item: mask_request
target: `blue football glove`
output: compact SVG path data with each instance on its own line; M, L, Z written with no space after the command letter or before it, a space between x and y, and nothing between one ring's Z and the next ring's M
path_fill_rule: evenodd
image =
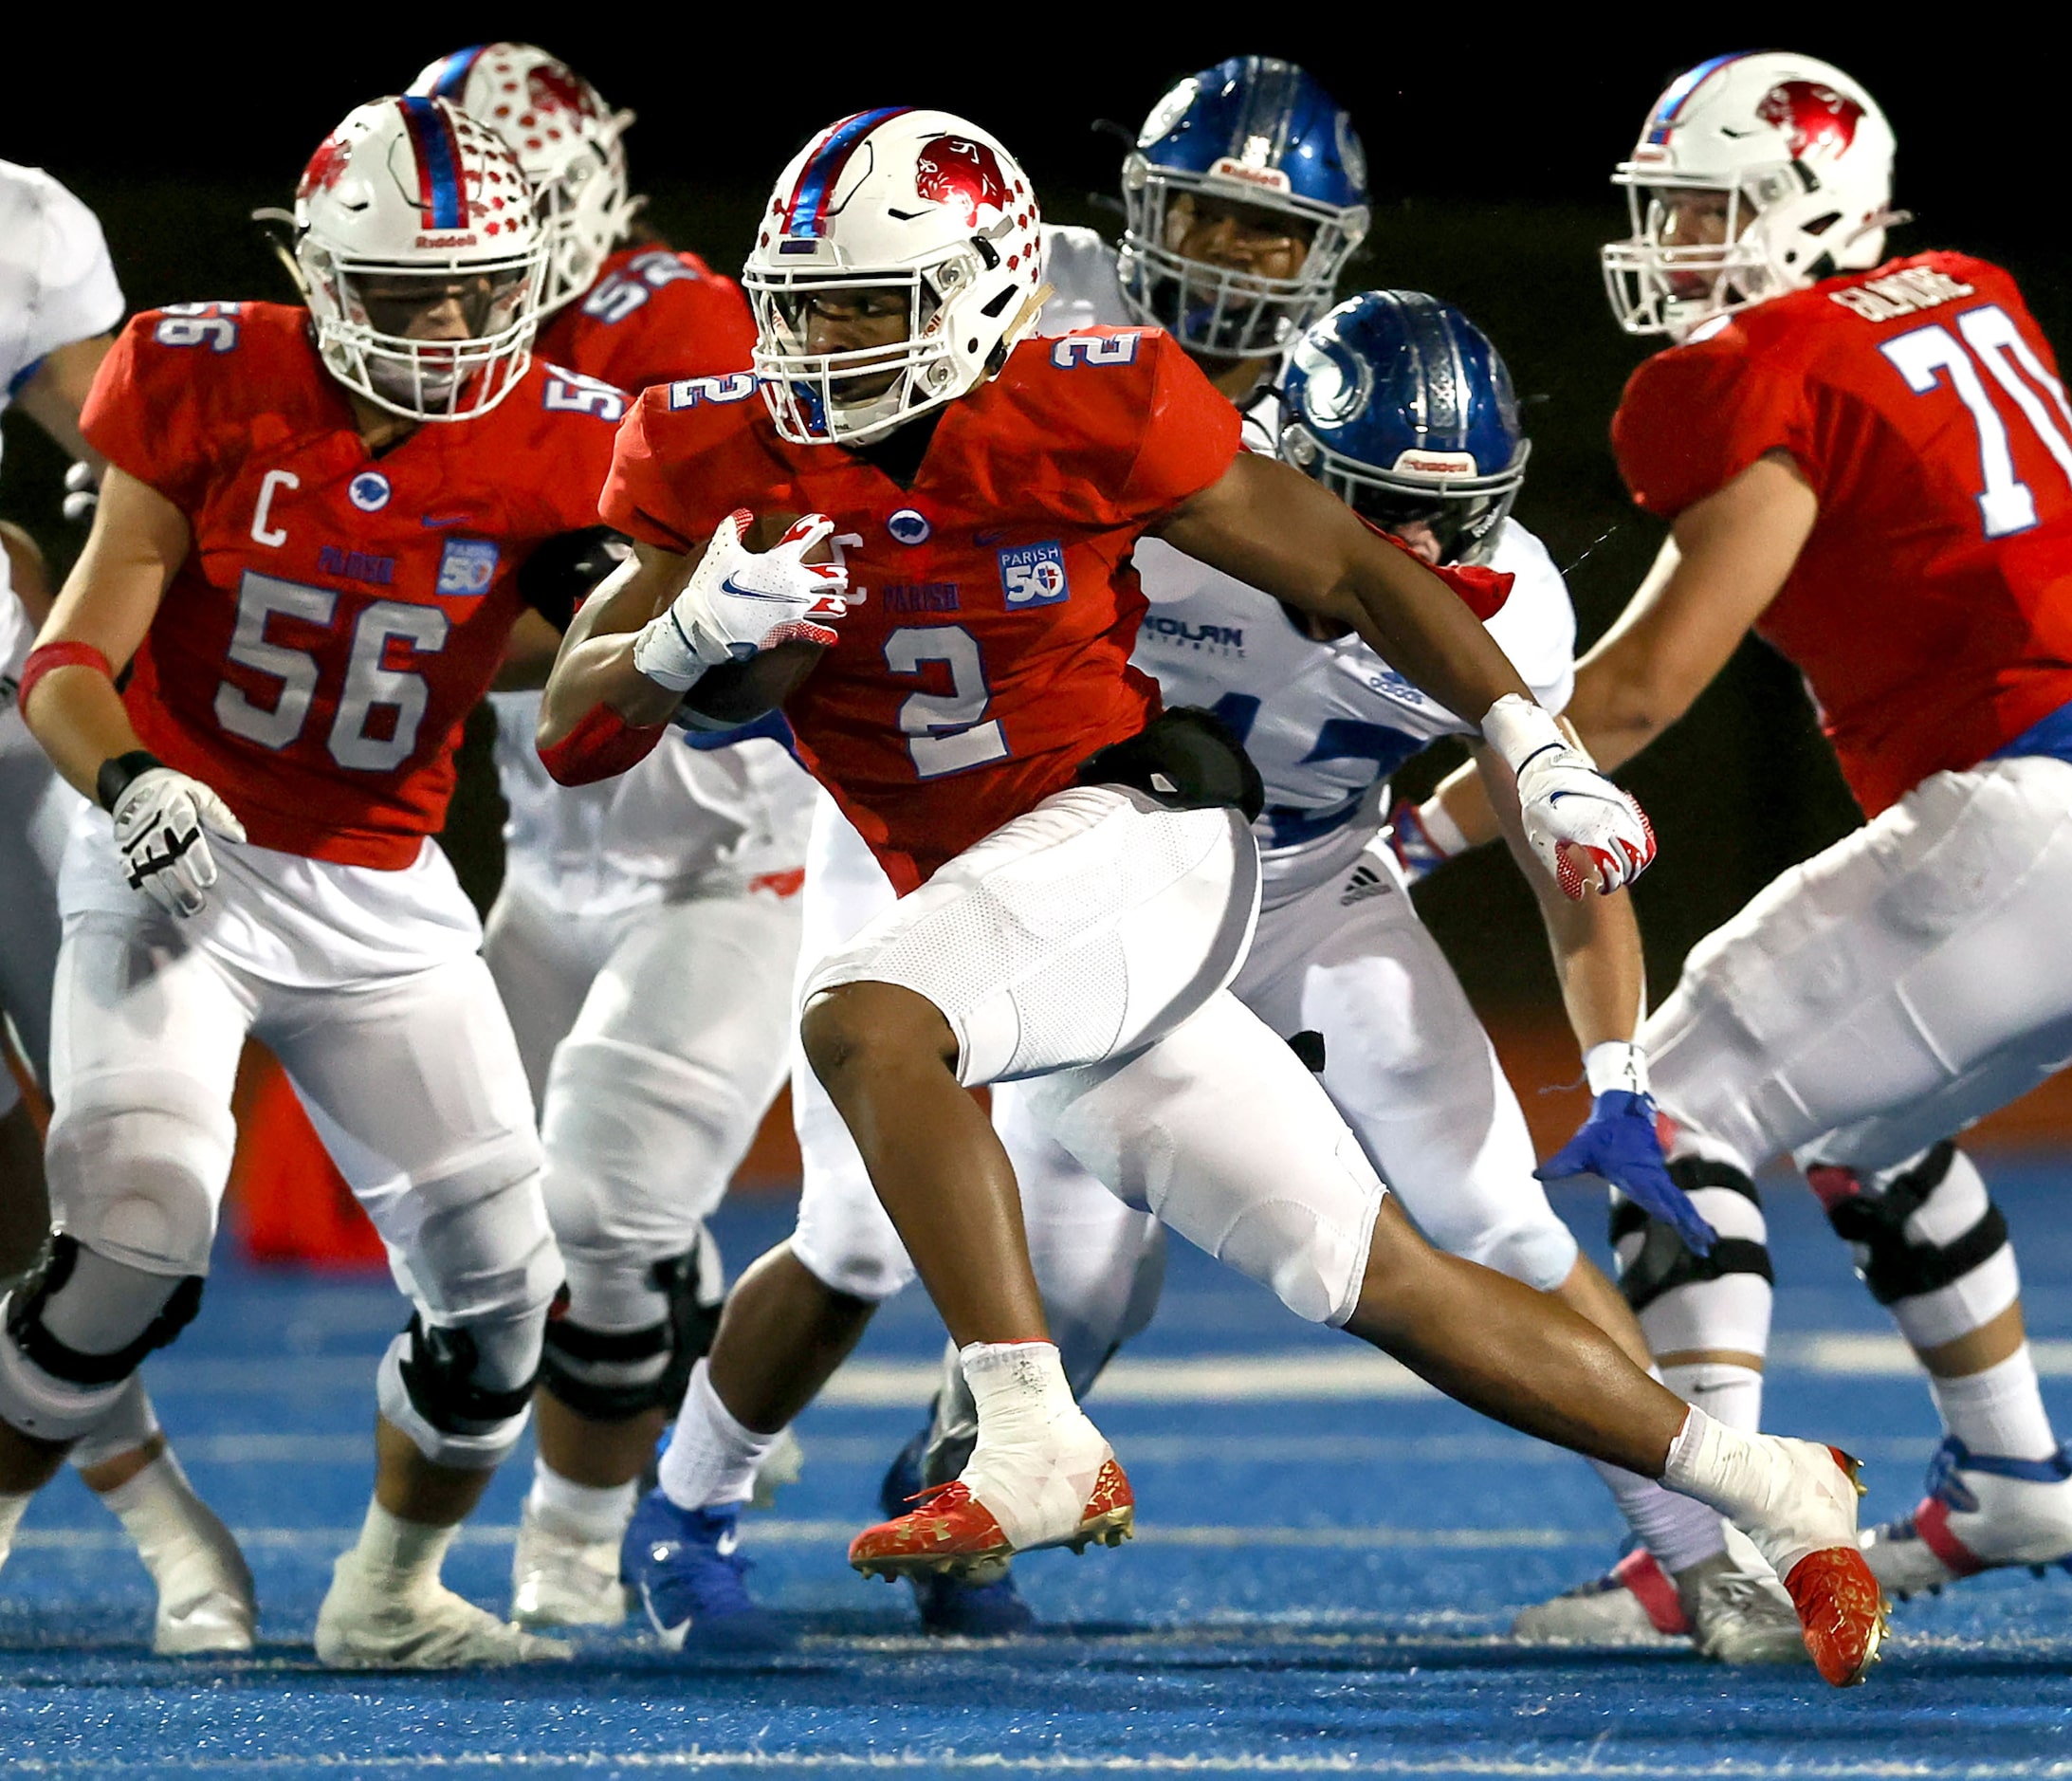
M1657 1130L1655 1103L1650 1095L1621 1089L1597 1093L1588 1118L1573 1138L1534 1173L1544 1183L1592 1173L1614 1186L1650 1216L1669 1223L1692 1251L1701 1257L1711 1252L1717 1235L1668 1173Z

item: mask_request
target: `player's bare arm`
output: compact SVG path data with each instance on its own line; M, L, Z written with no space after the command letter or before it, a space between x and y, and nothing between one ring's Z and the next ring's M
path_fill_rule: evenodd
M1620 766L1678 720L1720 670L1786 581L1819 515L1816 495L1788 453L1773 450L1678 516L1654 567L1617 623L1579 663L1575 691L1567 711L1591 752L1606 769Z
M39 650L57 644L83 645L99 652L116 674L125 668L142 642L167 586L188 554L192 537L187 518L174 503L140 480L113 468L107 472L92 532L38 639ZM68 782L91 799L101 764L142 747L109 674L84 662L52 668L35 681L24 702L23 718Z
M1819 514L1815 495L1788 453L1773 450L1760 457L1721 488L1678 516L1653 566L1621 617L1579 663L1574 692L1565 714L1600 767L1609 772L1632 758L1684 713L1718 673L1784 584ZM1472 762L1451 773L1423 807L1426 831L1445 835L1448 853L1486 843L1502 832L1487 783Z
M633 663L636 634L666 611L688 583L699 560L635 542L631 557L600 583L579 609L563 636L545 685L538 739L542 747L564 741L586 715L602 706L611 708L630 726L648 727L667 721L683 695L646 677Z
M1517 774L1532 850L1568 896L1616 890L1642 871L1654 854L1652 834L1637 805L1597 775L1539 706L1507 656L1459 597L1411 554L1378 536L1334 495L1286 464L1242 452L1218 481L1183 504L1160 530L1166 542L1297 608L1354 628L1372 649L1450 709L1474 719Z
M1222 477L1181 506L1157 534L1172 545L1306 612L1353 627L1369 646L1450 709L1476 718L1508 694L1531 700L1530 689L1481 624L1446 584L1405 552L1377 537L1336 497L1295 469L1260 454L1239 453Z
M14 403L28 414L61 448L100 473L104 461L82 436L78 420L99 367L113 344L111 335L100 334L61 345L48 354L15 396Z

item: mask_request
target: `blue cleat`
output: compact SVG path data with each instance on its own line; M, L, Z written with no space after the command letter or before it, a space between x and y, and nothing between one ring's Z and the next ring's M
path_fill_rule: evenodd
M1011 1570L992 1581L977 1585L934 1572L910 1575L923 1625L932 1635L979 1639L1009 1638L1031 1632L1037 1624L1034 1611L1018 1594ZM931 1433L926 1424L899 1452L881 1483L878 1503L889 1519L907 1514L913 1499L926 1490L922 1470Z
M773 1617L752 1600L743 1582L749 1562L738 1555L738 1505L687 1511L670 1501L659 1488L646 1492L636 1506L621 1548L621 1571L664 1646L716 1651L768 1651L787 1643Z

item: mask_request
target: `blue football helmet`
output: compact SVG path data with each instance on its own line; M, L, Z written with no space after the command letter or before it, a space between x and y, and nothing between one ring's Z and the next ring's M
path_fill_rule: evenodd
M1438 540L1441 563L1486 561L1523 481L1529 450L1509 370L1494 345L1460 311L1422 292L1379 289L1349 299L1315 322L1295 344L1283 377L1280 454L1384 529L1398 532L1412 523L1426 524Z
M1366 232L1369 219L1365 152L1347 114L1303 69L1274 58L1232 58L1182 81L1157 102L1122 169L1127 223L1119 249L1118 276L1125 301L1137 319L1169 331L1191 352L1238 358L1275 355L1331 302L1339 275ZM1285 217L1310 246L1297 274L1272 279L1184 258L1177 251L1201 198L1240 204Z

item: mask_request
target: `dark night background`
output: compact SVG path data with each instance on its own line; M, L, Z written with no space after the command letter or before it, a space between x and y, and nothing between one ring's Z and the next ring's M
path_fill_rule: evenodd
M1568 568L1586 644L1609 624L1651 560L1660 529L1626 505L1604 441L1621 383L1644 348L1617 331L1602 295L1594 248L1624 229L1623 197L1605 182L1669 75L1737 44L1699 30L1633 30L1616 40L1596 22L1542 42L1501 34L1491 12L1462 13L1464 38L1448 38L1429 12L1392 46L1387 14L1361 9L1358 46L1317 11L1297 30L1173 28L1163 14L1032 18L1027 31L997 37L971 9L776 10L714 21L692 10L510 12L421 7L379 15L303 14L321 48L214 30L122 30L117 47L62 83L17 82L0 121L0 157L48 167L99 212L130 303L284 294L284 282L247 218L254 205L286 203L305 155L354 102L403 85L429 58L495 32L545 44L640 118L628 141L635 183L664 232L730 271L741 260L748 223L786 156L824 121L869 105L911 101L961 111L996 132L1028 165L1052 220L1120 226L1108 207L1122 146L1090 127L1102 117L1135 125L1171 79L1229 54L1258 50L1302 61L1351 109L1369 151L1377 224L1348 285L1423 287L1461 305L1495 339L1515 372L1535 450L1518 512ZM1688 946L1780 870L1835 837L1856 818L1790 670L1751 643L1682 725L1623 775L1647 805L1661 839L1660 861L1638 890L1658 1001ZM1864 81L1891 117L1899 140L1897 198L1921 220L1895 236L1895 250L1957 246L2008 263L2055 339L2072 320L2063 233L2062 144L2000 40L1939 59L1909 34L1864 30L1861 13L1800 13L1792 47L1828 58ZM1478 1001L1487 1005L1546 999L1553 984L1527 892L1504 860L1492 855L1449 870L1420 897ZM62 461L19 416L9 422L0 513L29 524L62 564L78 546L55 513ZM475 891L494 888L498 809L477 745L449 840Z

